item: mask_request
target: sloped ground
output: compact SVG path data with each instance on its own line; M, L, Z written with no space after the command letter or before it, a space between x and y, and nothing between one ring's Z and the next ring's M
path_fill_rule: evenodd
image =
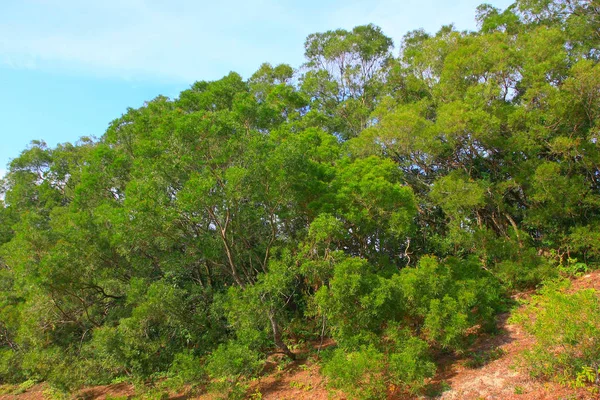
M524 371L519 366L519 353L535 344L533 338L517 326L507 323L508 314L499 315L499 324L500 332L496 336L484 338L477 343L472 350L482 358L489 354L502 354L498 359L492 360L479 367L470 366L468 359L456 360L442 367L436 378L437 385L449 388L441 394L440 398L444 400L465 399L500 399L504 400L513 399L585 399L592 398L586 390L575 391L551 382L542 382L534 380Z
M444 362L432 384L441 390L448 388L438 397L445 400L456 399L517 399L521 400L548 399L595 399L600 397L592 395L587 389L574 390L557 384L553 382L542 382L532 379L519 365L520 353L534 345L534 339L518 326L507 322L510 315L506 313L498 316L498 324L499 332L496 336L481 337L472 349L473 353L480 354L482 358L491 353L502 354L499 358L491 360L478 368L473 368L467 359L455 359ZM573 280L570 290L574 291L591 288L600 291L600 270ZM516 296L520 298L528 298L532 293L527 293Z
M0 395L0 399L3 400L15 399L22 400L39 400L44 399L47 397L44 393L48 387L44 384L39 384L32 387L21 393L15 395L11 394L4 394ZM17 392L19 391L17 388Z
M508 323L509 313L498 315L498 334L491 336L482 336L473 346L468 356L461 357L451 356L438 360L440 365L438 373L428 386L428 398L436 398L442 400L478 400L482 399L523 400L553 400L600 399L585 389L575 390L550 382L542 382L534 380L518 365L519 355L534 344L534 339L519 327ZM327 389L325 380L319 373L319 367L312 359L296 361L281 369L277 368L278 362L274 357L270 362L270 372L252 384L248 394L250 398L270 400L306 400L345 399L342 394L332 392ZM133 386L124 384L88 388L79 393L79 398L88 400L121 397L132 397L134 393ZM48 398L47 387L43 384L34 386L23 393L0 395L0 400L40 400ZM590 288L600 291L600 270L572 281L572 291ZM197 396L182 393L171 396L172 400L181 399L200 399L209 400L217 397L209 394ZM389 400L407 399L405 394L390 395ZM527 297L530 293L519 296Z
M288 370L266 376L257 384L255 390L258 390L262 395L262 399L301 400L323 400L336 397L328 397L328 392L324 378L319 373L319 366L311 361L297 363Z

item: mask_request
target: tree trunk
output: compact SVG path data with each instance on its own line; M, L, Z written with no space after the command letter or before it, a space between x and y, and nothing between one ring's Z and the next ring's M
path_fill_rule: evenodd
M287 345L282 341L281 334L279 326L276 320L273 312L269 312L269 320L270 320L273 332L274 341L277 347L288 357L293 360L295 360L295 354L291 352Z

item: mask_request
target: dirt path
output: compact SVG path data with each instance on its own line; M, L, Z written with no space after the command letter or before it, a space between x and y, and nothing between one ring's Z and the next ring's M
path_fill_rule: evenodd
M456 360L441 367L436 379L441 387L445 385L449 389L443 392L439 398L444 400L495 399L503 400L516 399L524 400L551 399L591 399L590 394L584 390L578 392L551 382L542 382L534 380L518 365L519 355L534 344L533 338L517 326L507 323L508 314L499 315L499 322L500 332L496 336L483 338L472 349L475 354L484 359L490 355L497 354L500 358L484 361L482 366L476 366L470 365L474 361L468 359Z
M473 347L472 351L484 359L491 353L500 355L497 359L491 359L482 366L476 367L469 365L469 359L452 359L442 363L433 384L438 386L439 390L447 388L438 398L445 400L458 399L464 400L495 399L509 400L514 399L524 400L551 399L600 399L600 396L595 396L585 389L575 390L550 382L542 382L532 379L525 370L519 367L519 359L522 352L534 345L534 339L518 326L508 323L509 313L498 315L498 324L499 332L496 336L481 337ZM572 281L571 291L591 288L600 291L600 271L596 271ZM520 298L530 296L526 294Z

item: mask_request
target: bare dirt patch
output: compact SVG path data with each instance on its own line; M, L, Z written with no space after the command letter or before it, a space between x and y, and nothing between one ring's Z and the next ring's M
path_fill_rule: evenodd
M48 388L47 385L42 383L43 384L38 384L33 386L25 391L21 393L15 388L17 394L8 394L0 395L0 400L43 400L47 397L45 393Z
M600 292L600 270L599 270L582 276L578 278L572 280L571 290L575 291L585 289L594 289Z
M516 325L508 323L509 313L498 315L498 334L493 336L481 336L470 351L476 354L484 354L499 348L503 355L497 359L492 360L477 368L470 367L468 358L450 357L446 360L441 360L438 374L432 382L431 387L442 393L437 397L441 399L501 399L505 400L514 399L595 399L600 397L592 394L584 389L576 390L551 382L543 382L532 379L520 365L520 356L524 350L532 347L535 343L533 338ZM596 271L572 280L571 292L583 289L594 289L600 292L600 271ZM514 299L525 299L531 296L532 292L518 294Z
M472 358L455 359L442 366L433 384L437 384L440 390L447 389L440 394L439 398L444 400L459 399L501 399L505 400L514 399L591 399L589 392L583 390L577 391L564 387L552 382L542 382L532 379L528 374L519 364L519 356L524 350L534 345L534 339L519 327L507 322L509 314L505 313L498 317L499 334L480 338L470 351L474 354L482 354L484 358L490 352L502 355L498 358L491 360L480 366L471 366Z
M107 397L118 398L128 398L132 397L135 393L135 389L132 384L123 383L118 384L98 386L87 388L79 392L77 396L78 398L88 400L95 399L102 400Z

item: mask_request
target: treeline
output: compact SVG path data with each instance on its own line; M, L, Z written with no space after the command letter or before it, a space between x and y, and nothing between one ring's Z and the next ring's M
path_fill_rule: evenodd
M530 288L562 271L592 267L600 263L600 65L600 6L596 0L520 0L503 11L484 4L477 9L478 32L460 32L446 25L433 36L421 30L407 33L398 50L377 26L370 25L309 35L305 45L306 63L298 71L287 65L263 65L247 82L234 72L215 82L198 81L176 99L159 97L113 121L100 140L87 139L50 148L36 141L11 162L1 187L4 199L0 214L0 382L45 381L66 390L121 379L135 380L164 379L181 383L214 383L233 396L244 389L243 380L260 373L266 357L276 351L294 359L296 347L314 348L328 337L338 345L321 353L324 372L332 385L359 397L381 397L391 385L414 393L436 370L434 354L464 350L475 335L494 329L494 318L512 291Z

